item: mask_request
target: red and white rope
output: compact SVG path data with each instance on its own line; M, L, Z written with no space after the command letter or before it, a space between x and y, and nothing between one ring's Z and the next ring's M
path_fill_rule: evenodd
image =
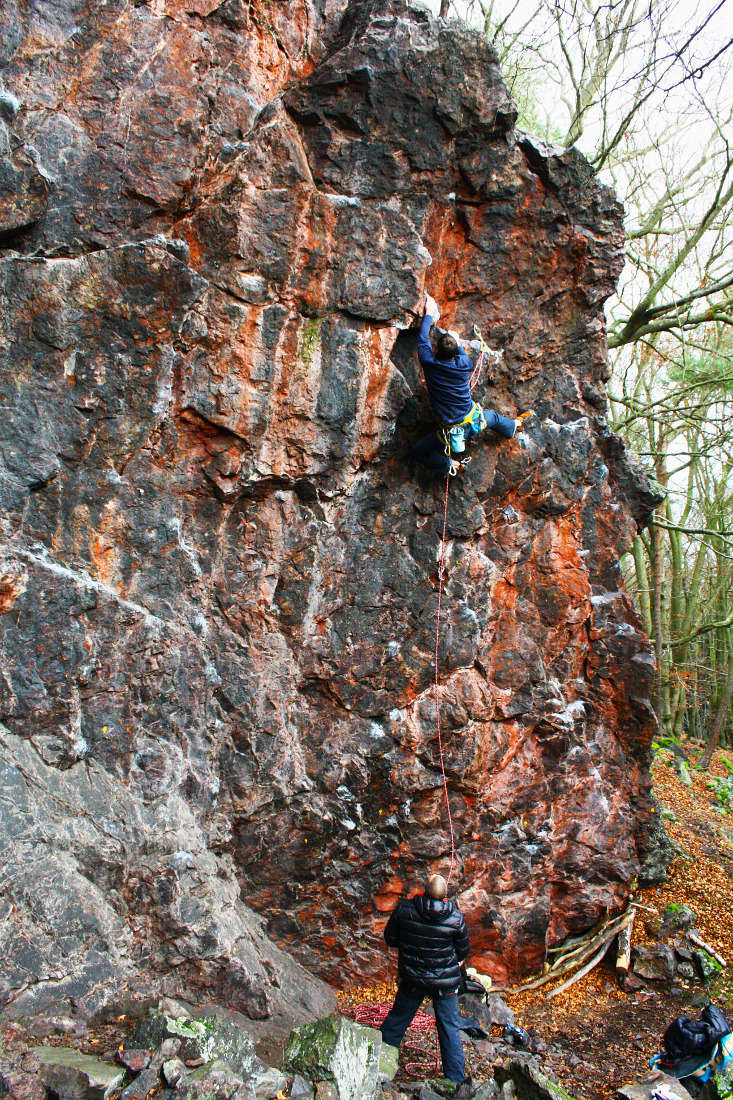
M484 361L485 355L483 346L482 349L477 360L475 367L470 377L469 382L470 389L472 390L478 381L480 376Z
M440 1067L440 1056L435 1019L419 1009L407 1031L404 1043L405 1049L423 1056L423 1061L405 1062L404 1069L409 1075L416 1078L431 1077L437 1073ZM391 1007L385 1001L380 1003L356 1006L353 1014L356 1022L363 1026L380 1029ZM432 1050L424 1050L424 1043L432 1037Z
M436 625L435 658L435 691L436 719L440 760L444 791L450 832L451 846L450 864L447 880L449 884L452 875L455 861L455 843L454 832L444 760L440 714L439 661L440 618L441 612L445 543L445 538L447 523L447 514L450 474L446 478L444 513L441 541L439 568L438 603Z

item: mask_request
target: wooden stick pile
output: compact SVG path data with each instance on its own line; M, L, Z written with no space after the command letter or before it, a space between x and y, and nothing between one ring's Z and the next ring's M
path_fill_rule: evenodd
M553 959L545 964L545 971L542 976L518 987L513 992L521 992L536 989L550 983L575 970L571 977L547 994L548 998L557 996L583 977L601 962L615 938L619 936L619 951L616 968L623 973L629 972L631 929L638 906L632 903L624 913L613 919L607 917L589 933L579 937L570 937L557 947L548 949L548 955Z

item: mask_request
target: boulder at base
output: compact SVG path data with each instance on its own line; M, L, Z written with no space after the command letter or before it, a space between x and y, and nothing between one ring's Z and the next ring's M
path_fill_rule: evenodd
M657 1071L644 1081L623 1086L617 1093L619 1100L651 1100L655 1092L665 1083L671 1095L677 1100L691 1100L690 1094L684 1086L674 1078Z
M315 1080L322 1079L333 1082L337 1087L339 1100L367 1100L376 1094L382 1041L380 1032L354 1024L344 1017L335 1014L311 1024L306 1024L293 1031L285 1053L284 1068Z
M399 1067L399 1048L382 1042L379 1063L379 1072L382 1079L387 1078L390 1082L394 1079Z
M118 1089L124 1078L124 1070L113 1066L73 1049L44 1047L40 1047L33 1050L41 1062L41 1077L47 1088L61 1100L105 1100Z
M670 981L674 976L676 968L675 952L666 944L642 945L634 948L634 960L633 967L634 973L643 979L657 981Z
M507 1082L512 1082L518 1100L573 1100L572 1096L559 1085L540 1071L534 1059L528 1059L513 1058L495 1068L495 1079L502 1089Z

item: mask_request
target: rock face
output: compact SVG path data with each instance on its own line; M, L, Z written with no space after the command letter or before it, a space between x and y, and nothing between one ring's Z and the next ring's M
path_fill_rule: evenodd
M95 1016L123 989L145 998L156 992L185 992L223 1001L255 1021L268 1020L268 1028L288 1033L293 1023L317 1018L334 1008L335 995L269 941L258 918L244 907L230 858L215 856L186 799L173 793L149 802L91 758L64 770L44 764L31 741L0 731L1 786L0 821L4 855L0 871L3 966L0 972L0 1005L13 1016L26 1016L67 1003L83 1016Z
M431 420L414 346L426 286L443 306L442 323L470 339L474 322L504 358L480 379L475 396L510 416L532 407L536 414L513 441L482 440L465 474L450 484L439 656L443 741L457 852L451 885L468 919L476 965L500 980L536 969L546 948L622 903L635 876L660 872L660 834L649 782L651 651L621 581L618 559L657 497L604 418L607 365L603 308L623 264L622 209L579 154L554 150L513 129L515 113L490 46L476 33L397 0L353 0L344 16L332 0L157 0L144 3L16 0L3 11L0 198L2 262L0 671L4 860L0 875L1 997L16 1015L71 996L91 1011L122 983L189 996L214 988L233 1007L261 1019L297 1000L304 1017L326 1013L325 994L265 939L264 932L321 976L340 984L391 968L380 938L389 909L432 868L449 869L451 847L441 777L432 685L444 487L415 470L406 453Z

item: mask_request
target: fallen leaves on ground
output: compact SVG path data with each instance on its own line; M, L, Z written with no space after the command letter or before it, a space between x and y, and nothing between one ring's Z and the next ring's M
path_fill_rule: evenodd
M665 986L647 981L637 993L627 994L620 989L615 976L613 946L602 963L566 991L548 1001L546 995L553 986L526 992L510 991L502 994L522 1026L548 1048L539 1055L540 1064L579 1100L612 1100L621 1084L646 1077L649 1072L649 1058L660 1050L662 1033L674 1018L685 1013L697 1017L703 1004L712 998L726 1010L733 1006L733 975L723 974L707 991L696 981ZM636 892L635 899L642 906L634 922L633 945L650 942L651 917L662 914L669 904L686 905L696 913L699 935L733 965L733 829L716 809L714 793L707 788L711 777L729 774L718 751L707 774L690 769L691 787L686 787L676 772L673 759L665 752L657 757L653 767L654 789L662 809L673 816L664 823L682 850L671 867L665 884ZM360 1003L391 1002L397 984L385 983L350 990L339 997L345 1011ZM480 1079L491 1075L492 1066L481 1062L467 1044L468 1065Z

